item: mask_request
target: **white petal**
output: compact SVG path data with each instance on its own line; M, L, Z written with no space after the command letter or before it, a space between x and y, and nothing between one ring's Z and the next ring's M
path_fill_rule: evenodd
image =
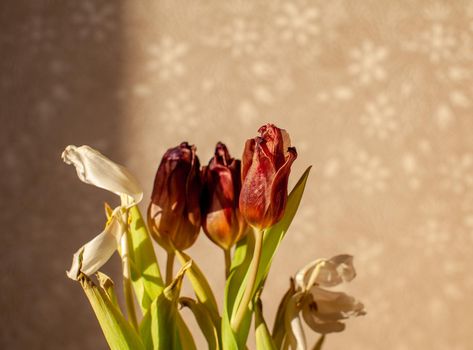
M311 294L317 305L317 312L322 315L326 315L330 317L338 315L339 318L346 318L350 316L359 316L365 314L364 305L353 297L343 292L330 291L314 286L310 291Z
M296 289L300 291L306 290L310 288L312 286L308 286L308 284L310 277L313 273L314 270L316 266L325 261L324 259L318 259L316 260L311 262L298 271L295 277L295 281Z
M306 340L303 328L299 314L300 313L299 300L303 294L299 292L296 293L290 298L286 307L285 316L285 324L287 335L287 339L292 349L301 350L306 350L307 346L306 344Z
M329 261L335 268L338 274L344 282L348 282L352 280L356 277L356 272L353 263L353 256L345 254L341 254L331 258Z
M112 192L118 195L127 195L133 198L135 203L140 202L143 196L143 192L136 178L124 167L115 163L96 150L86 145L78 147L72 145L68 145L62 154L62 158L65 163L74 165L76 169L78 177L85 183L94 185Z
M307 265L296 274L295 282L298 290L306 290L311 288L315 284L327 287L332 287L344 282L351 281L356 275L356 274L353 264L353 257L350 255L338 255L328 260L324 259L319 259L312 262Z
M346 325L339 321L345 318L339 313L336 315L321 315L318 309L319 304L315 302L311 294L307 293L304 297L301 303L302 305L302 315L304 320L309 327L314 331L319 333L324 334L335 332L340 332L344 330Z
M116 214L114 214L103 232L102 232L93 239L80 248L74 255L72 265L70 269L67 273L68 277L76 281L81 272L85 275L90 276L99 270L110 258L118 247L118 243L123 233L123 229Z

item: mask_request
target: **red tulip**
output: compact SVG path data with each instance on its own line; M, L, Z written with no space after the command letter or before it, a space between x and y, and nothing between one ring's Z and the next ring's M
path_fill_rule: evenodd
M297 157L296 149L290 146L290 138L286 131L268 123L259 129L260 136L253 139L247 140L243 154L242 177L243 182L239 200L240 211L249 224L259 229L269 228L281 219L284 213L287 200L287 188L291 165Z
M162 159L156 174L151 201L148 211L148 221L153 237L167 250L171 252L173 248L184 250L191 246L197 238L200 229L201 217L199 201L201 192L200 165L195 146L190 146L186 141L178 146L167 150Z
M238 206L238 201L241 188L241 161L231 158L227 149L223 143L219 142L216 147L214 156L210 161L208 167L203 167L202 172L203 187L202 196L202 227L207 236L216 244L226 251L230 248L245 234L248 227L240 213Z

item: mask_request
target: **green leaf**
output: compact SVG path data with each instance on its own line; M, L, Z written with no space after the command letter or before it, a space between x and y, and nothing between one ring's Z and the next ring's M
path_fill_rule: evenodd
M99 271L96 273L96 276L100 286L103 290L113 305L119 310L121 310L120 309L114 287L114 282L109 276Z
M191 333L188 328L179 312L175 312L177 313L176 324L176 329L175 333L174 345L173 349L192 350L196 350L196 346L193 338Z
M308 167L292 190L288 197L284 215L282 219L273 226L265 230L263 240L263 247L255 285L256 285L255 292L262 287L269 272L272 261L278 247L285 235L298 209L305 187L311 167ZM238 259L242 262L234 267L232 263L231 275L227 281L225 296L226 298L224 314L224 321L222 324L222 332L223 336L230 336L230 331L224 328L229 325L225 319L225 312L233 318L236 312L236 308L239 304L243 296L246 285L247 275L253 252L254 247L245 247L237 245L237 250L242 249L239 255L245 254L243 260L240 255ZM241 324L238 334L231 332L236 340L240 348L245 344L247 339L251 322L250 304L245 316L244 320ZM248 234L247 238L253 236ZM242 241L242 246L246 243Z
M174 315L172 302L165 297L164 294L160 294L151 304L147 312L142 319L140 326L140 334L146 350L172 349L173 338L172 335L174 332Z
M209 313L207 308L202 304L190 298L182 297L179 301L183 307L188 307L192 312L203 334L207 341L209 350L219 350L221 347L219 343L220 339L218 326L215 325L210 314Z
M324 334L320 336L317 342L312 349L313 350L321 350L322 348L322 346L325 340L326 335Z
M258 350L276 350L276 348L263 316L261 299L260 301L259 297L256 302L255 309L255 326L256 348Z
M294 293L294 289L291 281L291 286L282 298L278 308L274 323L272 335L276 349L280 349L282 347L283 341L286 335L285 326L285 313L287 306L288 302Z
M109 298L103 290L95 285L90 279L83 275L80 275L79 281L93 309L101 327L107 342L111 350L145 350L143 344L135 330L132 327L126 320L122 314L112 303Z
M139 209L136 205L129 209L129 227L130 257L130 266L131 278L134 290L143 313L145 314L153 300L162 292L164 285L152 242L148 231Z
M146 350L177 349L183 349L181 336L182 332L182 326L178 326L180 316L177 309L177 303L182 285L182 281L185 271L192 265L191 261L181 268L176 277L151 304L140 325L140 333Z
M237 336L233 331L231 327L231 316L235 311L235 301L240 290L240 289L244 284L245 277L252 258L254 247L254 238L253 234L249 234L237 243L232 261L232 265L230 270L230 274L225 285L224 300L224 307L222 319L222 345L224 350L236 350L244 348L250 327L251 319L251 315L248 313L243 320L240 329L248 331L244 335L240 331L240 336Z
M198 300L202 305L206 307L216 327L220 327L221 318L219 314L217 303L215 297L209 284L203 273L193 260L191 267L187 270L186 274L190 281L193 287L195 293ZM186 253L176 250L175 253L178 258L183 265L188 262L192 260Z

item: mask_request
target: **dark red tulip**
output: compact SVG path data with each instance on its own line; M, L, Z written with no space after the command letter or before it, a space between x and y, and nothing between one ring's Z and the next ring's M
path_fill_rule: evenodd
M151 200L148 210L148 221L153 236L166 250L171 251L175 248L181 250L188 248L194 243L199 233L201 223L200 202L201 187L200 172L200 165L195 146L183 142L179 146L167 150L162 159L156 174Z
M249 224L259 229L269 228L281 219L284 213L287 200L287 188L291 165L297 157L296 149L291 147L288 133L272 124L266 124L259 129L260 136L246 141L242 162L242 187L239 200L240 211Z
M202 194L202 227L207 236L215 243L223 249L227 250L231 247L245 234L248 227L241 215L238 206L239 196L241 188L241 161L231 158L227 149L223 143L219 142L216 147L214 156L210 161L208 167L203 167L202 172L203 189Z

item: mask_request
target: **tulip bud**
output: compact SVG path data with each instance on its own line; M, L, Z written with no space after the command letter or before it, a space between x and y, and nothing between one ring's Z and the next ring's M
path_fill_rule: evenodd
M249 224L259 229L269 228L281 219L284 213L287 200L287 188L291 165L297 157L296 149L290 146L290 141L288 133L272 124L266 124L259 129L260 136L253 139L247 140L242 158L242 178L243 182L239 200L240 211Z
M219 142L216 147L214 157L210 160L209 165L202 168L202 175L203 187L201 204L202 212L202 227L207 236L216 244L225 250L229 249L245 234L248 227L240 213L238 206L239 195L241 188L241 161L231 158L226 147L223 143Z
M153 236L160 245L170 252L175 248L181 250L189 248L196 240L200 229L201 219L199 202L201 190L201 185L199 169L200 165L195 146L183 142L179 146L167 150L162 159L156 174L151 200L148 210L148 221Z

